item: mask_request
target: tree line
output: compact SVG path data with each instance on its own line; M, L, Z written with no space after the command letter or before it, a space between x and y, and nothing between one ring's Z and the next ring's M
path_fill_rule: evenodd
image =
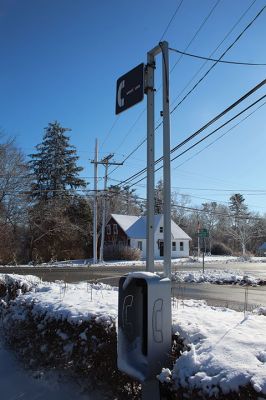
M29 156L29 161L12 139L6 138L3 133L0 137L0 264L37 262L83 258L90 258L92 254L93 220L93 199L85 179L80 176L82 169L78 164L77 152L66 132L71 130L63 127L56 121L48 124L44 131L42 142L35 147L35 152ZM255 253L259 245L266 240L266 218L249 210L242 194L236 193L231 196L227 205L222 205L215 202L203 203L201 209L191 206L191 197L172 192L172 218L192 238L191 253L196 253L198 245L198 231L203 228L207 229L209 235L204 241L200 240L200 248L207 252L221 254L240 254ZM129 215L144 215L146 211L146 201L138 196L134 190L128 186L110 185L107 192L99 194L98 215L101 216L104 196L107 204L107 218L113 213ZM163 213L163 183L160 179L155 188L155 214ZM102 218L98 218L99 224Z

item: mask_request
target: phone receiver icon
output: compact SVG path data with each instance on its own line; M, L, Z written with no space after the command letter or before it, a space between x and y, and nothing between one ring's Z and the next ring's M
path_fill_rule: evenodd
M129 337L133 332L133 324L129 319L129 311L133 306L133 295L127 295L124 299L123 303L122 312L122 324L123 328Z
M155 301L153 306L152 323L153 338L155 343L162 343L163 341L163 332L162 328L163 320L162 316L163 308L163 299L160 298Z

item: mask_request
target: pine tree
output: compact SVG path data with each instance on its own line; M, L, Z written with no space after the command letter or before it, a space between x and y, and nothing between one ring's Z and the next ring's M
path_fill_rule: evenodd
M78 158L76 154L76 149L69 142L69 137L64 133L71 130L63 127L56 121L52 123L49 123L45 130L42 143L37 145L36 148L37 152L30 155L32 159L29 164L34 176L35 181L32 188L32 197L38 200L47 200L55 198L60 198L67 197L73 189L86 186L86 182L77 176L82 169L83 168L76 165Z

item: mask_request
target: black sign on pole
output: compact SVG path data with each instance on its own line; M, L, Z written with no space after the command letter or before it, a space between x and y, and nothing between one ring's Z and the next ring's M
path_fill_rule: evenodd
M118 114L133 106L139 102L143 101L144 93L144 63L142 63L121 77L117 80L116 93L116 114Z

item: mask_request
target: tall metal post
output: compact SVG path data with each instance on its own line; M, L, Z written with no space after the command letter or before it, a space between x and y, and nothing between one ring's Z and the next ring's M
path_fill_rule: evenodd
M170 122L169 99L169 65L168 46L168 42L165 41L160 43L160 45L162 52L162 69L163 91L163 163L163 173L164 189L163 187L164 201L163 209L164 211L164 271L166 276L170 278L171 272L171 249L172 245L171 230L171 170L170 163L171 165L170 154Z
M150 51L147 55L147 80L146 84L147 102L147 230L146 237L147 235L146 246L146 271L154 272L154 80L155 58L153 54Z
M154 90L154 79L155 61L155 57L161 50L159 45L147 53L146 80L145 88L147 96L147 230L146 235L147 239L146 244L146 270L150 272L154 272L154 202L155 204L154 195Z
M98 263L97 262L97 193L98 175L97 177L98 171L98 141L96 138L95 145L95 149L94 168L94 209L93 228L93 254L94 264Z

